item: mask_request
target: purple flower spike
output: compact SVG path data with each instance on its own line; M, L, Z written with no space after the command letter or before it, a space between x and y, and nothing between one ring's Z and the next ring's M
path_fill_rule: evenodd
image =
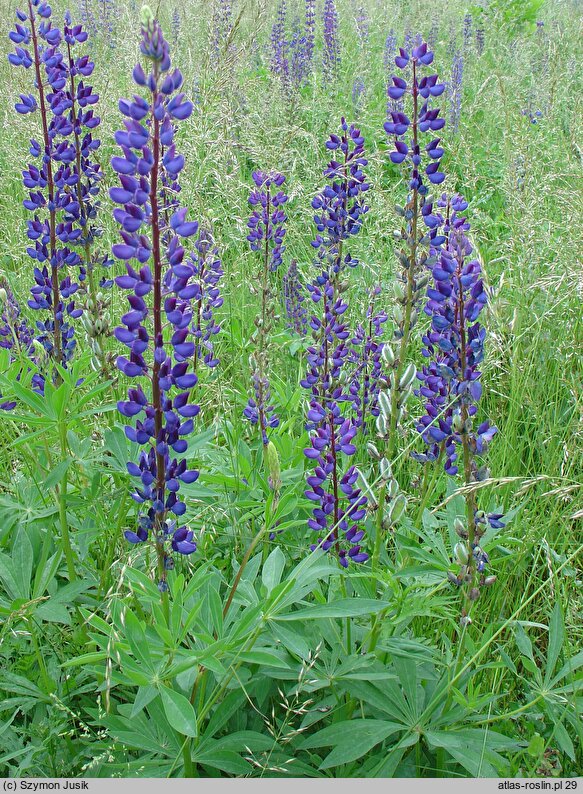
M437 217L444 242L432 268L433 283L429 287L424 311L431 319L430 329L424 336L422 354L429 361L416 375L421 385L416 393L425 400L425 413L417 422L417 429L426 445L425 452L414 453L414 457L424 462L442 460L445 470L451 477L462 473L466 485L488 477L487 469L477 465L477 457L484 455L497 429L485 420L475 428L473 422L482 392L480 365L484 356L485 331L478 319L488 299L483 282L480 263L472 257L473 247L467 235L470 225L462 214L468 204L459 194L449 197L444 194L437 204ZM478 545L488 523L494 528L504 526L500 514L487 515L477 509L475 491L466 495L468 510L468 526L460 528L459 533L473 551L468 560L463 560L464 573L458 583L468 582L468 600L475 600L479 591L474 587L483 585L487 556Z
M254 397L250 399L243 413L244 417L260 428L263 446L266 448L269 442L268 430L277 427L279 423L274 406L268 405L270 398L268 354L269 336L274 315L271 297L270 274L277 271L282 261L282 255L285 249L283 242L285 231L284 225L287 219L283 209L288 197L281 188L285 182L285 177L277 172L256 171L251 175L256 188L249 194L249 204L254 208L247 225L250 231L247 237L252 250L261 252L262 265L259 278L261 293L261 314L255 319L256 331L252 338L257 345L252 357L252 373Z
M309 325L313 332L314 344L307 349L308 370L301 384L311 394L306 425L310 435L310 446L304 450L305 457L314 463L314 468L307 478L306 498L315 504L308 524L318 535L317 542L310 548L334 549L342 568L351 562L364 562L369 556L359 547L363 532L360 525L365 515L366 498L356 486L357 474L353 464L343 471L343 459L352 457L356 453L355 439L358 432L358 423L342 414L342 406L354 403L354 396L342 377L342 369L352 353L349 343L351 335L345 317L347 307L340 278L346 270L357 266L358 262L345 249L348 239L359 232L368 207L364 204L362 195L369 187L363 170L367 163L364 153L364 140L359 130L342 119L340 135L332 134L326 145L339 158L331 161L324 172L330 184L314 198L312 205L317 213L314 218L318 234L313 244L318 251L318 269L316 277L306 286L317 311L310 318Z
M287 218L282 208L289 197L280 189L286 178L280 173L256 171L251 174L256 187L249 196L249 204L255 208L252 213L247 225L250 231L247 236L251 249L255 251L263 250L269 261L269 270L276 271L281 263L284 250L283 241L285 234L284 224Z
M306 290L299 273L296 260L292 260L289 268L283 279L283 293L285 312L287 320L287 327L292 331L300 336L304 337L307 332L307 311L304 305L306 294Z
M324 39L323 60L322 66L324 83L329 84L335 82L338 77L341 62L339 32L338 27L339 25L338 14L334 0L324 0L323 23L323 35Z
M148 91L146 99L138 95L119 104L125 117L123 130L115 134L123 156L112 157L112 166L118 174L121 187L111 189L111 199L122 206L115 211L123 242L113 246L113 254L125 264L126 274L116 279L117 286L128 291L129 308L114 336L129 349L129 357L119 356L118 369L138 382L128 390L128 400L117 405L122 415L136 422L126 427L126 436L143 447L136 464L127 464L130 474L140 480L132 497L147 508L140 515L138 531L126 535L131 542L145 542L152 534L158 556L158 571L167 571L170 551L188 555L196 550L191 531L170 516L182 517L187 509L180 495L181 484L195 482L199 473L188 469L184 456L199 408L190 398L197 381L196 367L199 359L212 369L217 363L211 340L220 329L213 319L213 310L222 303L217 286L222 270L209 234L187 219L186 209L178 206L176 197L180 189L178 178L185 162L174 146L175 121L189 116L193 108L181 92L182 76L178 70L172 70L168 46L158 22L152 19L142 30L141 50L151 68L147 76L141 67L134 70L135 83ZM198 234L192 255L187 257L182 243ZM159 581L165 585L165 572Z
M410 55L403 47L395 60L396 65L406 74L393 75L387 91L390 102L403 102L406 95L411 97L411 119L406 115L403 109L393 106L389 111L389 119L384 126L386 133L393 137L395 150L390 156L392 161L397 164L405 163L410 172L410 189L419 191L422 196L427 194L427 188L423 183L423 171L421 167L423 158L418 132L435 132L443 128L444 120L439 117L439 109L431 107L431 99L439 96L445 91L445 85L438 82L437 74L422 75L422 69L433 62L433 54L425 42L413 47ZM445 176L438 172L440 157L425 166L425 173L429 181L438 184ZM406 75L410 68L411 73L407 80ZM432 148L437 148L438 139Z
M100 168L92 162L93 154L100 144L89 133L100 122L91 108L99 98L83 80L92 73L93 65L86 56L72 57L72 47L87 40L87 34L79 25L73 26L67 14L62 32L53 26L50 6L42 0L29 0L26 12L17 12L18 21L9 37L16 47L9 57L11 65L33 71L34 94L22 94L15 107L18 113L36 115L39 126L39 140L32 138L29 152L34 160L23 172L23 183L28 195L22 204L31 213L26 234L31 242L26 252L34 262L34 284L28 304L31 309L48 313L48 318L37 321L37 339L47 353L42 358L66 367L75 349L74 331L68 320L78 318L82 313L72 300L79 287L71 278L69 269L79 266L81 281L86 271L75 248L85 245L91 228L89 220L95 218L97 186Z

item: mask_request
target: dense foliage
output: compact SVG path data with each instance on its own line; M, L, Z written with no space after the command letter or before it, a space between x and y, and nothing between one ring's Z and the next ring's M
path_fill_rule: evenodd
M582 764L581 537L581 285L576 265L581 125L576 3L564 0L456 5L437 15L432 5L346 0L163 4L156 12L106 0L80 0L74 8L27 0L10 31L1 120L11 133L0 137L0 419L3 431L0 464L0 768L5 776L184 776L405 777L577 775Z

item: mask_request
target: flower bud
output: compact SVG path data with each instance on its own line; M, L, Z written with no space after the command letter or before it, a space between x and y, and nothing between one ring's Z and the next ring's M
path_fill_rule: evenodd
M454 548L454 555L460 564L464 565L468 563L469 557L469 553L467 548L465 544L458 542Z
M416 376L417 371L415 364L411 362L406 368L404 372L399 381L399 388L403 390L411 386Z
M407 505L407 500L404 494L399 494L394 500L391 505L388 512L388 519L391 524L396 524L403 515L406 509Z
M265 458L269 474L270 485L273 490L278 491L281 486L281 467L277 449L271 440L265 447Z
M380 391L378 397L378 403L382 416L386 418L390 417L391 409L391 405L390 398L386 391Z
M387 492L388 495L391 499L395 497L399 491L399 487L398 483L392 476L388 483L388 487Z
M383 457L379 463L379 470L381 478L388 481L392 475L391 467L390 463L387 458Z
M388 431L388 426L387 419L381 411L375 422L377 430L380 435L384 437Z
M454 529L456 533L459 537L466 538L467 536L467 530L465 525L463 521L457 516L454 521Z
M453 414L452 425L453 430L457 433L461 433L463 429L464 424L460 413L458 412Z
M381 354L384 362L387 366L392 367L395 361L395 357L394 352L391 345L387 343L383 345L382 352Z
M484 582L483 582L485 586L490 586L494 584L497 578L495 575L493 575L485 577Z

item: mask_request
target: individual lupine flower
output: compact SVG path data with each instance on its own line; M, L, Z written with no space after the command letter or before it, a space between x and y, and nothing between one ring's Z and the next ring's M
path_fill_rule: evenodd
M443 93L444 85L439 82L437 74L422 74L423 70L433 62L433 54L424 42L409 53L403 47L394 61L404 76L394 75L388 93L391 99L408 102L411 108L392 112L390 121L384 123L385 130L394 140L394 149L389 156L392 162L403 167L407 172L409 192L405 206L396 208L402 219L402 227L394 236L402 244L397 253L400 269L395 280L395 294L393 342L383 345L382 356L388 371L383 380L386 390L379 394L380 412L376 419L377 432L387 448L377 455L380 465L393 460L397 449L398 434L403 424L407 401L412 391L416 368L409 360L412 330L417 322L421 300L428 278L425 272L427 263L431 261L431 248L437 248L444 240L435 231L438 222L432 213L433 205L429 195L429 184L440 184L445 177L438 167L444 152L437 137L433 137L444 125L439 109L432 106L432 100ZM381 477L376 520L375 568L380 554L382 530L387 526L385 515L389 479ZM423 147L422 136L427 133L430 139Z
M8 57L13 66L33 67L35 94L22 95L15 108L19 114L39 113L42 143L31 139L30 154L40 163L30 165L23 172L23 183L29 196L22 204L32 214L27 233L32 244L26 251L36 264L29 305L32 309L49 312L49 319L37 321L38 339L53 362L66 367L75 347L74 331L65 318L77 318L81 313L70 299L79 288L68 275L62 276L60 270L78 265L80 256L68 245L75 245L81 233L67 214L75 178L70 165L75 160L75 149L68 140L73 130L66 113L72 101L66 93L68 72L61 48L62 33L51 25L51 8L42 0L29 0L27 12L17 11L18 22L9 36L16 49Z
M479 27L481 28L476 28L475 34L476 46L477 52L479 56L483 54L485 43L485 31L483 27Z
M454 135L458 132L461 115L462 101L463 73L463 65L464 61L463 56L460 52L456 52L453 58L451 77L448 86L448 101L449 123Z
M356 77L353 83L352 92L352 101L355 115L359 115L360 111L361 111L366 91L365 85L362 77Z
M472 258L473 248L467 236L469 224L462 214L468 206L463 197L456 195L450 198L444 195L437 204L443 212L439 217L446 240L435 263L431 267L433 284L428 288L425 311L431 318L431 328L423 338L423 352L429 363L416 375L421 383L418 394L426 399L424 416L419 420L417 428L427 447L427 453L416 453L416 458L424 461L443 460L445 471L455 477L459 470L460 451L464 484L468 486L489 476L487 468L478 466L477 459L484 454L497 429L486 420L473 427L482 390L480 365L483 359L486 333L478 319L487 301L479 260ZM480 541L488 524L494 528L504 526L501 513L487 515L477 507L475 491L469 490L465 495L467 510L467 526L461 525L455 528L464 542L455 551L461 566L460 575L449 578L465 588L466 602L462 619L466 620L470 602L479 597L479 587L487 583L484 573L489 556L480 548Z
M268 358L269 336L272 326L274 311L270 281L270 274L279 268L282 258L286 216L282 208L287 200L287 195L280 189L285 181L285 176L276 172L268 172L256 171L251 175L256 188L250 192L249 202L253 209L248 225L250 232L247 238L253 251L261 251L262 266L259 279L261 292L261 313L255 320L256 330L253 335L252 340L257 347L251 358L251 366L255 398L251 397L243 415L253 424L259 424L264 448L269 444L267 429L277 427L279 422L273 407L267 404L269 397Z
M338 14L334 0L324 0L323 31L324 46L323 53L323 78L325 83L332 83L337 79L341 61L338 22Z
M196 346L192 333L193 312L191 300L198 292L193 263L184 262L185 253L182 241L196 234L199 224L186 220L186 208L175 209L167 222L164 212L168 183L176 183L184 165L184 157L177 152L174 140L176 123L189 117L193 108L181 91L183 79L179 69L172 70L168 47L158 22L150 18L143 24L140 51L150 64L149 74L139 64L134 68L133 79L147 97L136 93L131 100L120 100L119 107L125 117L124 128L114 135L122 154L112 158L111 165L119 176L120 185L110 190L111 199L120 206L113 213L120 226L122 242L113 246L113 254L126 264L126 275L116 278L117 285L128 292L129 311L122 317L122 325L114 330L116 338L130 350L129 357L119 356L117 366L126 376L139 381L128 390L128 399L117 404L120 414L136 422L125 427L127 437L144 448L137 463L128 462L128 472L140 480L132 496L142 507L136 531L126 531L125 536L132 543L147 542L151 531L157 554L159 589L167 591L166 575L172 551L188 555L196 550L192 531L186 526L178 526L174 518L184 515L187 507L178 494L182 484L195 482L198 471L188 469L183 458L199 407L191 401L191 393L198 380L191 368Z
M287 328L303 337L307 332L307 311L305 306L306 290L299 273L297 265L297 260L293 259L286 273L283 278L283 294Z
M464 16L463 25L463 40L464 50L468 50L471 46L473 35L473 21L472 16L469 12Z
M356 485L358 474L353 464L344 470L343 459L352 457L357 451L353 441L359 429L350 417L342 416L342 406L351 404L351 395L343 387L342 370L350 353L348 343L350 332L344 318L348 305L342 296L348 285L340 278L346 270L357 265L357 260L344 250L345 242L360 230L363 216L368 210L361 195L369 188L363 169L367 163L364 153L364 140L359 130L343 121L341 135L332 134L326 144L328 149L341 155L340 162L333 159L323 173L332 182L311 202L317 213L314 218L318 234L313 244L319 251L318 274L308 288L312 301L320 310L309 319L315 343L307 349L308 372L300 384L310 392L307 429L310 433L310 446L304 450L306 457L315 464L314 471L308 476L306 497L315 503L309 525L318 535L317 543L312 546L335 551L342 566L369 559L359 544L365 534L358 523L364 518L366 499Z
M308 74L311 74L313 70L313 63L315 43L315 31L316 21L315 0L305 0L305 29L306 51L306 70Z
M352 348L350 357L354 367L350 388L355 415L355 422L363 434L367 434L369 417L379 417L378 401L383 373L382 355L383 343L382 338L384 325L388 319L387 313L383 310L377 311L374 306L381 291L378 286L373 289L366 313L366 322L358 325L354 336L351 342Z
M385 69L390 70L394 61L395 54L397 46L397 38L392 28L388 34L385 41L383 60Z

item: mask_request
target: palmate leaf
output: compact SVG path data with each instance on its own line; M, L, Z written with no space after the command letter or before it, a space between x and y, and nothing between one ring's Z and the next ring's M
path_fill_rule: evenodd
M370 719L347 720L328 726L312 736L306 738L299 746L302 750L315 749L330 746L334 748L319 766L322 770L354 761L364 755L378 744L393 734L403 729L403 725L399 723Z
M498 751L515 751L519 749L519 743L501 734L488 729L468 728L454 731L427 731L424 736L431 747L442 748L459 764L474 777L496 777L500 774L508 771L509 765L507 760Z

